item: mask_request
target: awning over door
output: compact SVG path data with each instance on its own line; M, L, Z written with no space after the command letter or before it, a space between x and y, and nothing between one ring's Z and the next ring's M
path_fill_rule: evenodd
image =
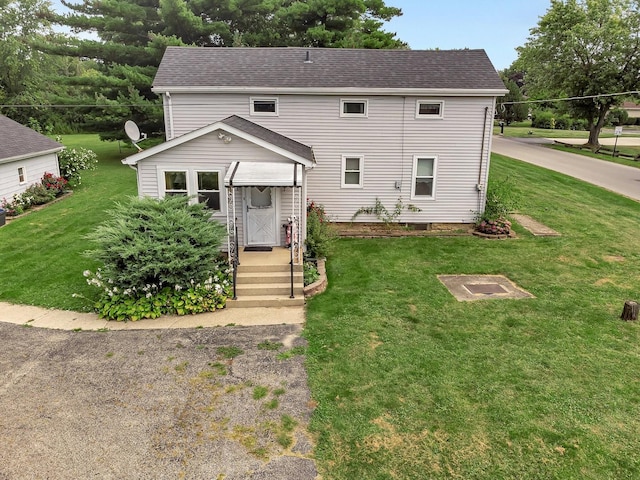
M302 165L298 164L290 163L250 162L233 162L228 170L224 181L226 187L268 186L275 187L290 187L294 186L298 187L302 186Z

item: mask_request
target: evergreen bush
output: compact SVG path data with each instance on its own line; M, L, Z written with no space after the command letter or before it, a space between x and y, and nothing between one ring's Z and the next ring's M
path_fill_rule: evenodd
M164 313L195 313L223 308L229 290L228 271L220 262L219 247L225 234L225 229L219 222L210 220L210 212L201 204L191 204L186 196L171 196L161 200L149 198L132 198L126 202L116 204L109 214L110 218L87 237L98 247L86 252L87 256L102 263L103 267L95 273L86 270L87 282L102 289L102 296L97 305L100 313L107 318L123 319L154 318Z

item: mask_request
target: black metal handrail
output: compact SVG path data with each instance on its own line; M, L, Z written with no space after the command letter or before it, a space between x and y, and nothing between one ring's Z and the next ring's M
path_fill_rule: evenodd
M292 221L289 221L289 226L288 226L290 234L290 240L291 238L290 245L290 298L295 298L294 291L294 250L295 246L294 241L294 232L293 230L294 226Z
M240 263L239 261L238 238L238 229L239 228L235 227L234 236L235 247L234 251L232 255L232 263L233 273L232 271L233 279L233 300L237 300L237 270Z

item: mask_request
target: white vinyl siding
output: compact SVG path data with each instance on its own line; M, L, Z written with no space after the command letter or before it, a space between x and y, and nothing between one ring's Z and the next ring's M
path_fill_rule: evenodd
M278 97L250 97L250 114L253 116L278 116Z
M424 223L471 223L482 199L475 186L480 182L486 185L491 137L490 121L494 105L494 97L449 97L431 100L423 97L373 96L368 98L368 118L364 121L337 117L336 110L344 96L300 95L278 95L279 117L250 117L249 94L172 94L173 118L177 136L236 114L313 148L316 165L307 171L307 198L323 205L333 221L348 222L358 208L375 205L376 196L390 210L401 196L404 203L411 199L414 154L426 153L437 158L437 201L430 199L411 200L422 212L403 211L398 221ZM207 148L191 147L190 154L180 154L184 161L198 162L221 161L243 160L252 161L270 153L256 146L234 150L239 144L235 138L227 147L232 150L211 151ZM361 189L342 189L342 156L351 152L365 156L366 178ZM446 115L438 121L420 121L415 118L417 100L441 101L446 104ZM366 222L378 220L361 214L356 220ZM215 149L222 148L223 142L216 139L211 144ZM155 156L139 163L154 161ZM484 125L486 108L489 112ZM480 172L481 151L483 164Z
M435 119L444 119L444 101L424 100L416 100L416 118Z
M437 160L435 157L423 155L415 155L413 165L411 199L435 199L436 185L436 168Z
M55 153L41 155L37 155L32 158L19 160L14 162L0 163L0 201L4 198L8 200L17 194L24 192L30 185L40 182L45 173L50 173L56 176L60 176L57 155ZM21 181L20 177L19 168L23 168L24 181Z
M363 188L363 169L364 157L360 155L342 155L342 173L341 180L342 178L341 188Z
M368 116L368 100L364 99L340 99L340 117L351 117L360 118Z
M138 196L164 197L164 187L162 181L164 177L163 171L186 171L188 176L188 184L192 185L188 195L197 195L197 172L217 171L220 184L220 211L212 211L212 218L226 224L227 190L224 186L224 178L231 161L264 162L290 162L290 160L233 135L232 141L227 144L218 139L218 130L209 134L138 162ZM277 220L279 228L279 239L281 245L284 241L281 225L287 222L287 218L292 215L291 188L280 188L279 192L280 206L280 216ZM244 246L243 201L243 188L235 190L236 200L236 213L240 242ZM306 198L306 193L302 191L302 199ZM300 195L300 191L296 190L296 196ZM226 241L221 248L226 249ZM303 182L304 178L298 181Z

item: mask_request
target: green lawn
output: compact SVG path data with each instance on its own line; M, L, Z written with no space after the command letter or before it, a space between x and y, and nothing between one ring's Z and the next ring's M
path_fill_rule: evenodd
M551 129L533 128L521 122L504 127L504 136L509 137L532 138L582 138L588 140L589 132L584 130L567 130ZM625 132L625 136L640 136L640 130L634 127L624 127ZM600 138L614 138L614 130L611 128L604 128L601 133ZM500 134L500 127L495 125L492 132L496 135Z
M99 164L97 170L83 173L83 183L70 197L13 221L0 229L0 300L18 303L83 311L91 309L96 292L95 287L87 286L82 273L85 269L95 269L95 263L81 255L89 246L83 236L104 220L105 214L115 201L129 195L136 195L136 179L134 171L120 163L120 159L135 152L132 147L119 147L117 143L100 141L97 135L63 135L62 142L65 146L90 148L98 154Z
M521 210L562 233L560 238L535 238L516 226L518 239L502 241L482 240L474 237L341 240L328 264L329 286L327 292L309 301L306 332L309 343L307 364L313 396L318 405L311 424L318 437L316 455L324 478L339 479L622 479L640 478L640 325L618 320L626 299L640 300L640 237L639 232L640 204L553 172L494 155L491 174L496 178L511 177L524 200ZM435 276L439 274L503 274L534 295L535 299L457 302Z
M578 148L561 145L553 145L551 148L562 151L579 154L590 157L634 167L636 168L640 168L640 162L629 158L619 157L618 156L614 157L609 153L594 153L587 149L578 149ZM631 155L636 155L640 154L640 147L634 147L625 146L621 147L617 147L615 151ZM606 147L613 149L613 145L610 147Z
M516 226L518 239L494 242L473 237L340 240L328 263L329 289L309 302L305 333L309 341L307 365L313 397L317 405L311 424L317 435L316 457L324 479L626 479L640 478L640 325L618 320L624 300L640 298L640 237L638 231L640 204L548 170L494 155L491 174L495 179L510 176L523 198L521 210L563 234L558 238L535 238ZM78 310L88 309L92 302L72 295L94 295L82 278L82 271L97 266L80 254L89 246L82 236L100 223L115 200L135 194L135 173L118 160L133 150L119 152L117 144L101 144L95 136L67 136L65 144L90 146L100 154L99 169L86 174L84 185L69 198L0 228L0 300ZM458 303L437 279L436 274L504 274L537 298Z

